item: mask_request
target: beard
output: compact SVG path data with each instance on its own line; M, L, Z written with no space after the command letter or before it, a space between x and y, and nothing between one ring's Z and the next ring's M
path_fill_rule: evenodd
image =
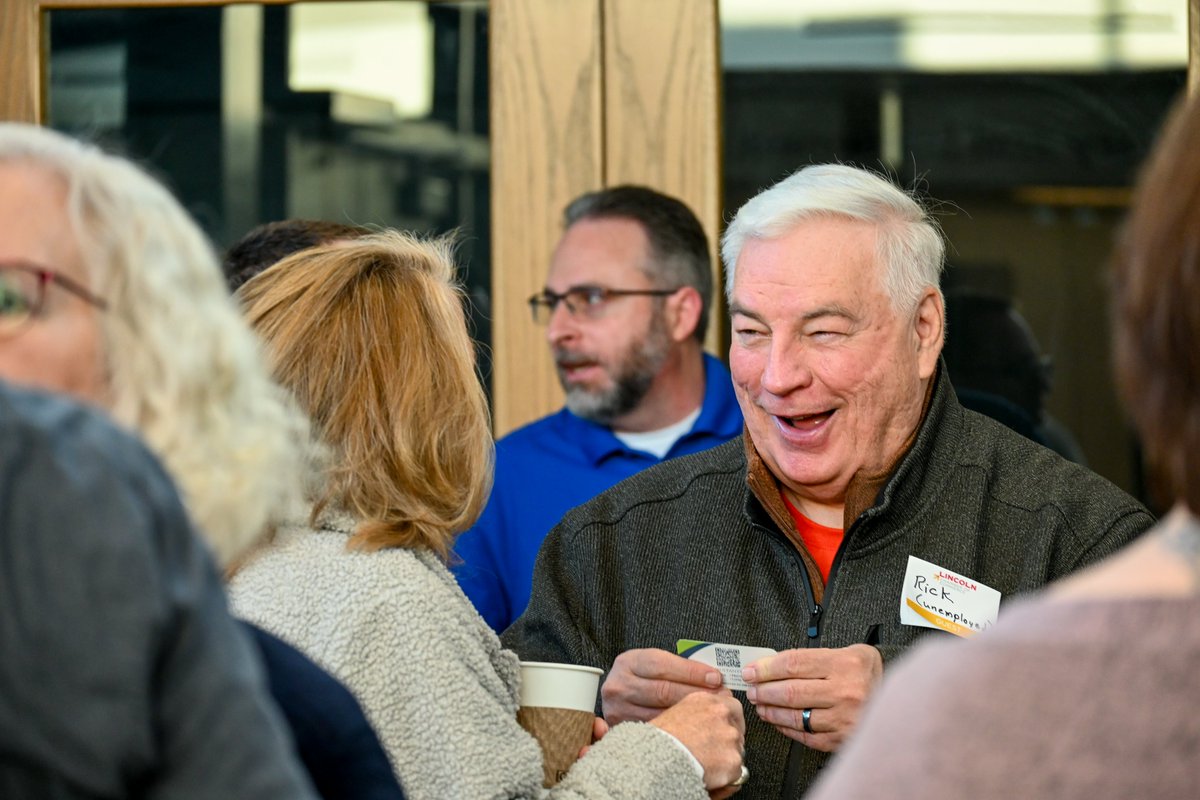
M562 366L594 360L565 350L555 350L555 358L559 380L566 395L565 405L575 416L605 425L635 409L643 400L653 382L665 363L669 354L671 341L664 321L656 314L643 341L634 339L623 353L619 355L610 371L612 382L609 387L594 389L569 383Z

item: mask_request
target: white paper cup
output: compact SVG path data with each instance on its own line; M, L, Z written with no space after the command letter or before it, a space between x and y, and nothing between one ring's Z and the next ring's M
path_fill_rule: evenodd
M592 667L542 662L521 662L521 681L517 721L538 741L543 753L543 781L546 788L557 784L575 761L581 748L590 743L597 695L602 670Z

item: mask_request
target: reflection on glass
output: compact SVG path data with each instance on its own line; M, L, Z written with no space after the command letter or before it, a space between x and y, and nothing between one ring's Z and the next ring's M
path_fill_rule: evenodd
M491 349L488 304L489 271L487 13L485 2L432 3L375 1L258 5L51 11L47 121L55 128L99 141L146 164L167 181L221 249L261 222L289 218L312 218L430 232L461 231L460 263L474 303L473 322L484 358Z
M800 3L789 0L736 0L720 4L724 67L729 70L798 69L902 70L932 72L1091 72L1110 69L1176 69L1187 63L1186 2L1178 0L973 0L969 3L938 0L842 0L837 3Z
M1076 438L1090 467L1128 489L1141 494L1136 453L1116 401L1110 380L1103 270L1137 167L1148 151L1168 104L1184 86L1187 57L1187 3L1182 0L979 0L969 3L928 0L845 0L834 5L783 0L738 0L721 3L725 128L725 204L727 216L755 192L804 164L836 160L881 169L941 202L939 217L951 244L944 288L988 294L1011 300L1055 365L1046 411Z

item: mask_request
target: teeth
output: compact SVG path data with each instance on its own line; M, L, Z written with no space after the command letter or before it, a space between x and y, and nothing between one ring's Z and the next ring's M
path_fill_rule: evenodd
M829 412L819 412L812 414L798 415L789 417L783 416L777 417L792 427L796 427L804 423L827 416Z

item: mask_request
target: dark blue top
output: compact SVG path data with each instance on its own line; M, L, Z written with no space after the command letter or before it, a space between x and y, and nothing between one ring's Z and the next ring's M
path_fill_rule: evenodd
M530 594L534 560L544 537L568 510L586 501L624 479L663 460L707 449L741 434L743 425L728 371L717 359L705 354L705 394L701 411L691 431L679 439L663 458L627 447L607 427L581 418L564 409L508 434L497 442L495 480L490 500L477 524L458 539L455 549L462 562L453 568L461 587L493 630L502 631L526 608Z
M252 624L243 622L262 655L270 691L291 729L298 754L319 794L326 800L403 800L404 796L382 747L356 699L347 688L292 646Z

